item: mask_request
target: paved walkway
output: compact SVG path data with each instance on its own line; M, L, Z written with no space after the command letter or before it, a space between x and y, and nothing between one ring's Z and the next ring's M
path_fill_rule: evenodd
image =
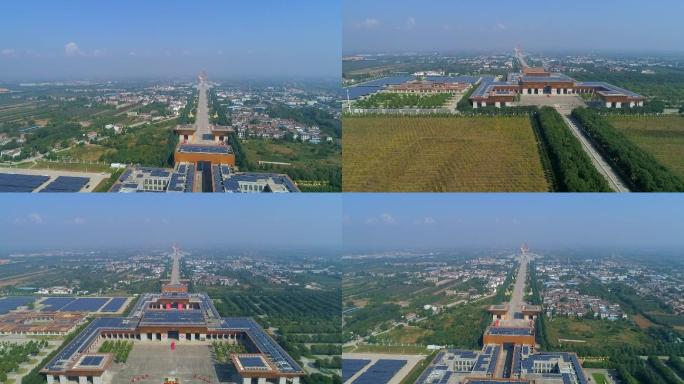
M618 192L630 192L630 190L599 152L579 128L579 124L561 111L559 108L556 108L563 118L566 124L570 129L573 134L577 137L585 151L598 171L601 173L608 182L612 189Z

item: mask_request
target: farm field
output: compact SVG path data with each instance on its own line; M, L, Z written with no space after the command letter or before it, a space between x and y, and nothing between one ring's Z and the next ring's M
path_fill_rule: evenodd
M653 342L652 338L636 325L623 321L594 320L563 317L557 317L551 320L547 320L545 324L545 332L550 343L554 346L558 346L562 344L575 345L580 345L589 348L608 348L612 346L616 348L630 345L635 347L648 345ZM560 343L558 339L565 339L566 343Z
M343 191L439 192L460 191L478 192L497 191L524 191L535 192L549 191L551 187L545 175L539 152L539 144L527 117L414 117L385 116L381 117L345 117L343 121Z
M597 384L608 384L608 382L604 374L600 373L592 373L592 377Z
M341 161L341 149L339 145L326 142L318 144L305 143L280 140L258 139L246 139L239 141L245 156L246 163L240 169L246 171L283 173L288 175L297 182L302 191L320 192L321 190L338 191L341 187L340 165ZM258 163L265 162L286 163L286 164Z
M632 142L645 151L651 154L663 165L669 168L677 175L681 178L684 178L684 117L680 116L615 116L608 118L614 127L627 136Z

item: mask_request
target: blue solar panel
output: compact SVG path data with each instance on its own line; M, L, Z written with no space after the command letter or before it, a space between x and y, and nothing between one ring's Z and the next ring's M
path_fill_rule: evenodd
M0 173L0 192L31 192L44 183L49 180L49 176L28 175L12 174Z
M120 176L119 180L120 182L124 182L132 173L132 170L128 169Z
M101 356L87 356L82 359L82 360L80 364L82 366L99 366L105 357Z
M342 359L342 381L343 383L353 376L364 367L370 363L370 360L362 359Z
M101 310L101 312L115 312L119 311L125 302L126 302L127 298L123 298L120 297L116 298L112 298Z
M249 337L260 352L269 356L271 360L281 372L302 372L298 365L287 352L266 333L260 325L250 318L223 318L221 321L221 328L226 329L235 329L244 330Z
M69 312L94 312L99 310L103 305L110 300L107 298L77 298L77 299L69 303L60 309L60 311Z
M225 145L202 145L184 144L179 147L179 152L188 153L209 153L228 154L232 153L232 147Z
M80 333L63 349L47 364L46 369L53 371L60 371L64 370L67 363L73 359L75 354L85 352L86 350L103 329L120 330L131 330L135 329L135 323L129 322L123 318L98 318L94 320Z
M59 310L71 302L75 301L75 297L51 297L42 301L41 304L44 306L42 310L45 311L57 311Z
M405 360L393 360L379 359L353 382L355 384L383 384L388 383L397 372L406 365L407 361Z
M79 192L88 182L90 178L82 177L60 176L46 186L41 192Z
M196 310L181 310L174 309L170 310L149 310L144 313L142 323L167 324L186 324L190 323L197 324L195 323L204 324L205 320L202 311Z
M493 335L532 335L532 328L507 327L489 327L489 333Z
M239 357L240 362L244 368L266 368L266 366L262 359L258 357Z
M8 297L0 298L0 316L7 313L18 308L18 307L28 305L36 299L30 296L22 297L15 296L13 297Z

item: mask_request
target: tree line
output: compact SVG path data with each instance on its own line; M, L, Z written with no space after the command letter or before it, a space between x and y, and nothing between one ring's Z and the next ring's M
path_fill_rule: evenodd
M542 107L533 117L532 122L536 127L541 137L545 151L549 158L554 176L554 182L558 191L567 192L607 192L611 190L603 176L599 174L582 147L579 141L571 132L558 112L550 107Z
M684 182L668 169L657 162L655 158L635 145L595 111L581 107L573 110L572 115L583 126L585 131L597 146L597 148L622 177L632 190L642 192L669 192L684 191Z

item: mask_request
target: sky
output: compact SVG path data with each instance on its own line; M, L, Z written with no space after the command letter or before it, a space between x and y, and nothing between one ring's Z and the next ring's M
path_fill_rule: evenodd
M43 79L96 79L194 76L205 68L211 78L258 77L278 78L297 77L340 77L341 23L339 1L297 0L226 1L222 0L105 0L101 1L83 0L54 1L50 0L9 0L2 2L0 9L0 81Z
M660 248L680 248L684 251L684 194L434 194L345 194L343 205L343 245L347 249L368 248L389 249L439 247L449 248L472 247L516 247L525 242L533 249L542 247L611 248L649 247Z
M168 247L175 242L184 247L207 246L304 247L326 247L339 249L341 240L341 197L334 194L293 194L289 195L271 194L244 195L140 194L134 195L96 194L7 194L0 197L0 250L41 249L61 248L78 249L97 247Z
M404 52L467 51L511 51L519 43L526 51L586 51L633 52L683 51L684 23L680 22L684 11L684 2L680 0L518 0L514 1L504 0L476 1L466 0L342 0L343 28L343 54L388 52L392 53Z

